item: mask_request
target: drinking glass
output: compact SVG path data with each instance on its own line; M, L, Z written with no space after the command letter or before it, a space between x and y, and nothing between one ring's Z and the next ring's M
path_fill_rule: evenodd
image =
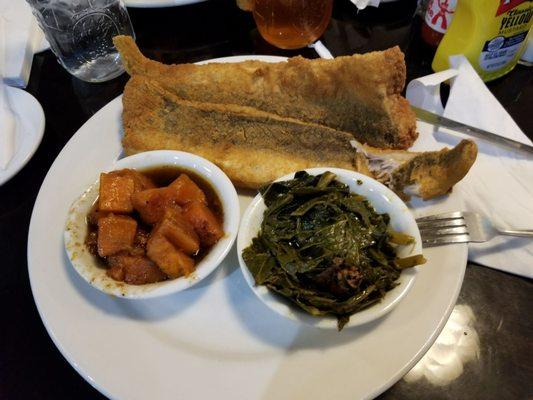
M327 27L331 17L333 0L254 0L253 5L253 14L256 24L261 35L266 41L275 46L284 49L295 49L304 47L315 41L323 34Z
M111 41L113 37L120 34L134 36L133 30L129 16L122 0L27 0L52 49L62 66L73 75L82 80L89 82L100 82L109 80L123 73L124 69L118 52Z

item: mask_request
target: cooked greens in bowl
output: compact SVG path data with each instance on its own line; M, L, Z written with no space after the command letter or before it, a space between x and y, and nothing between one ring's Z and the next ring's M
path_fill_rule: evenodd
M400 246L413 246L415 241L411 235L392 230L388 213L378 213L368 199L352 191L348 185L337 180L335 174L329 171L316 175L301 171L295 174L293 179L275 182L259 190L265 207L258 234L242 252L242 257L257 286L262 285L289 300L306 312L314 316L336 316L339 330L349 321L351 315L382 300L388 292L396 286L402 270L426 262L420 253L399 258L397 251ZM364 185L363 180L358 180L357 185Z

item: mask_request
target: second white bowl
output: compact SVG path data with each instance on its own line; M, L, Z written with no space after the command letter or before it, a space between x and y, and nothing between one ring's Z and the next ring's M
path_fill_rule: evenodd
M335 173L337 180L349 186L351 192L361 195L367 198L377 212L390 214L390 228L414 237L415 243L409 246L403 246L399 248L398 256L403 257L422 253L421 238L415 219L405 204L395 193L379 182L365 175L352 171L335 168L312 168L305 171L312 175L316 175L329 171ZM320 328L337 329L337 320L334 316L320 317L311 316L296 306L272 292L265 286L255 285L254 279L247 267L242 257L242 251L251 244L253 238L258 235L266 208L262 196L258 193L243 215L237 241L237 249L241 270L248 284L259 299L274 311L290 319L312 325ZM376 319L391 311L409 291L413 284L416 276L417 267L402 271L398 281L399 285L387 292L385 296L380 302L353 314L345 328L360 325ZM294 173L278 178L278 182L294 178ZM358 184L359 180L363 184Z

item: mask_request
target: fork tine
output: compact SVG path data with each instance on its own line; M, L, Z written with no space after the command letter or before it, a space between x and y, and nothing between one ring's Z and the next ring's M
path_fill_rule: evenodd
M464 235L464 234L468 235L468 231L466 226L458 226L460 227L442 228L431 229L421 230L420 232L423 239L428 239L435 238L440 236L453 235Z
M417 224L421 233L423 247L431 247L445 244L462 243L470 242L471 240L468 230L468 226L464 212L459 211L429 216L416 219Z
M461 235L454 235L442 236L437 238L429 239L424 239L422 242L423 247L427 248L430 247L439 246L445 244L449 244L466 243L470 241L469 236L470 235L465 234Z
M441 228L447 227L451 227L466 226L466 222L462 217L457 219L430 220L418 221L417 220L417 224L420 230L429 229Z
M463 215L461 211L454 211L456 212L451 212L434 215L418 218L416 220L417 224L419 222L431 221L435 220L448 219L462 218Z

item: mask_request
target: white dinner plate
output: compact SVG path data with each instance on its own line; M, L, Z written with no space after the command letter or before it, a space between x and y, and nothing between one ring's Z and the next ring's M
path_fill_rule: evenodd
M17 118L17 123L15 135L15 148L13 156L5 170L0 169L0 185L2 185L18 173L27 163L32 157L42 141L45 125L45 119L43 110L39 102L30 94L22 89L6 86L6 92L10 106Z
M198 3L206 1L207 0L125 0L126 7L143 8L157 8L166 7L179 6L191 4Z
M95 179L100 171L108 169L121 155L121 98L117 98L104 107L80 128L57 157L44 180L33 210L28 239L28 268L34 298L44 325L57 347L78 373L103 394L114 399L202 399L232 400L277 399L361 399L374 397L394 384L420 359L431 345L448 319L460 290L467 259L467 245L456 245L425 250L427 264L418 267L416 282L403 300L392 312L376 321L339 332L319 329L294 322L276 314L258 300L246 283L239 268L235 246L220 267L201 284L180 293L157 299L136 300L116 298L102 293L90 286L72 269L63 247L63 230L69 206ZM416 213L457 209L462 203L453 192L447 199L423 204L415 201ZM417 147L438 148L427 133L418 140ZM240 194L241 212L250 203L252 196ZM429 127L420 125L422 134ZM244 58L232 57L230 61L238 61Z

